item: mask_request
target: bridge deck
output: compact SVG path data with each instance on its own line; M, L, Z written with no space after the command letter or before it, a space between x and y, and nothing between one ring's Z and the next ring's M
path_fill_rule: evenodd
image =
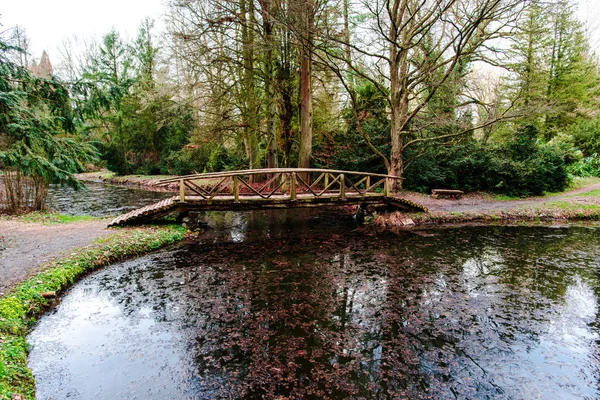
M296 169L278 173L270 182L276 182L272 185L264 184L261 189L256 189L244 179L255 174L265 174L264 170L250 171L238 171L216 174L194 175L180 178L180 194L130 212L115 218L108 226L113 226L145 223L174 212L197 211L210 211L274 209L372 204L385 204L400 209L412 211L427 211L425 208L408 200L392 196L387 183L386 175L382 180L380 175L360 173L361 180L353 182L344 175L344 171L331 173L325 170L300 170ZM303 173L316 171L321 175L311 183L310 177L304 179L296 175L296 171ZM222 179L217 183L204 183L202 187L197 182L206 179ZM373 188L385 182L385 190L375 192ZM250 193L242 193L238 188L244 184ZM380 180L371 186L370 176ZM231 184L222 184L228 178L232 179ZM286 190L280 189L284 183L289 186ZM335 184L340 190L331 190ZM327 182L318 187L320 181ZM186 190L193 192L187 195ZM166 181L172 182L174 178ZM276 178L280 178L278 184ZM271 186L277 186L274 190Z

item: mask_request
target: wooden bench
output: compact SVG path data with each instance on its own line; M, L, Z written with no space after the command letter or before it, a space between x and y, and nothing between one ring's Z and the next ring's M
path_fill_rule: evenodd
M451 197L449 198L459 199L464 193L464 192L460 190L440 189L432 189L432 193L431 197L436 199L440 197Z

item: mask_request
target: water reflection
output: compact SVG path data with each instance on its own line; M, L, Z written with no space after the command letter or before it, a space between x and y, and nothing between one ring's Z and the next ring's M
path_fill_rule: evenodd
M279 216L277 225L259 213L253 216L224 217L219 223L226 225L234 221L242 236L219 237L219 229L186 247L114 266L82 280L64 299L59 311L44 318L30 336L33 349L29 362L38 380L38 399L58 397L95 398L274 398L592 398L600 396L598 301L600 294L600 237L595 229L509 228L465 228L440 231L432 235L379 235L363 230L351 231L349 221L334 225ZM289 228L295 225L301 233L297 235Z

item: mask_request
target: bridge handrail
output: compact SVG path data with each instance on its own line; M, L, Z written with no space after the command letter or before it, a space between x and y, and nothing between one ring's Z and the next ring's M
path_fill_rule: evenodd
M179 182L182 180L189 180L207 178L221 178L232 177L242 175L258 175L284 173L322 173L339 174L363 176L367 176L397 180L403 180L404 178L391 175L363 172L338 170L322 169L298 168L273 168L269 169L264 169L242 170L207 173L186 175L170 178L162 179L158 181L158 185L162 185L170 183Z

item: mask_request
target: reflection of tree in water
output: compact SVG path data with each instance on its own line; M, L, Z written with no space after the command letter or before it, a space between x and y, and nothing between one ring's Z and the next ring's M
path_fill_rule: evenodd
M431 238L411 235L370 237L363 232L338 234L325 230L297 236L276 231L278 223L262 222L270 233L268 238L249 235L241 243L199 244L194 251L181 252L181 258L163 261L164 266L151 270L161 275L123 284L139 285L145 297L158 294L153 300L156 319L174 320L187 338L196 368L197 396L209 398L409 398L474 398L518 395L524 382L512 381L507 375L530 373L525 367L513 364L518 347L536 348L575 279L580 279L595 291L596 301L599 297L598 261L591 255L600 248L597 237L577 230L533 230L477 228L435 232Z
M388 254L379 247L387 242L368 248L370 242L339 237L330 243L320 241L297 243L282 242L270 255L247 253L261 246L221 248L211 250L210 258L227 253L228 265L219 269L219 282L209 314L211 322L200 333L197 360L202 382L225 386L222 396L259 397L288 396L292 398L345 397L349 396L385 398L391 396L431 397L443 387L442 381L450 378L443 371L449 359L454 360L455 349L443 347L454 339L431 329L432 333L424 334L422 327L427 324L420 306L432 286L431 267L423 267L419 260L399 262L400 254ZM433 347L450 355L439 362L422 359L424 353ZM219 378L224 374L238 379L234 389ZM304 248L306 252L302 257L298 255L298 248ZM342 242L354 243L347 249ZM253 262L244 261L256 257ZM428 392L427 387L436 388Z
M344 397L354 391L352 381L347 379L347 371L337 355L341 344L341 335L337 326L338 322L332 315L339 276L336 270L328 267L328 261L307 249L306 257L288 253L290 244L283 241L277 249L270 249L270 255L249 253L258 246L215 250L217 254L227 253L230 261L220 269L221 280L215 289L206 327L200 332L197 358L201 379L205 382L224 372L235 379L224 384L222 396L247 397L275 396L306 397L321 398L325 396ZM312 242L304 245L318 248L319 244Z

